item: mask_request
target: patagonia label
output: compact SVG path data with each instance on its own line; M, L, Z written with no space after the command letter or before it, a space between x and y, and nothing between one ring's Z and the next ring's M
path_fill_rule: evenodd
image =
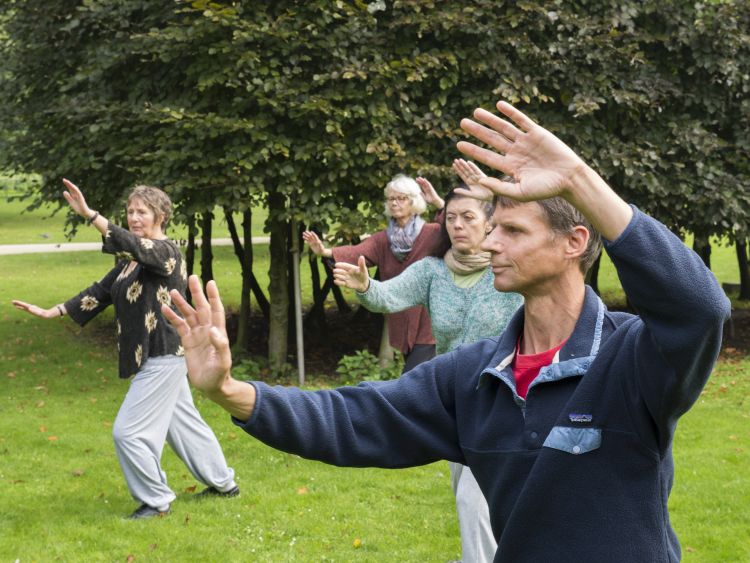
M576 423L588 423L592 422L593 418L593 414L571 413L570 412L569 417L569 421Z

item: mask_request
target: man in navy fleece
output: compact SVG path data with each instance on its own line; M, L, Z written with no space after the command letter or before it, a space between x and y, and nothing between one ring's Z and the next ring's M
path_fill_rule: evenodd
M512 177L512 182L489 178L476 182L471 191L478 197L499 196L485 250L491 251L495 288L524 294L525 304L501 336L464 346L419 366L396 381L367 383L352 387L313 392L237 381L230 376L231 358L224 322L224 312L215 283L209 281L207 301L195 276L189 282L196 310L176 294L171 295L185 318L163 309L182 337L192 383L231 414L235 423L268 445L303 456L342 466L408 467L445 459L470 465L488 501L498 548L495 561L678 561L681 549L669 521L667 502L673 479L672 441L677 421L695 402L715 363L730 305L716 281L697 256L661 224L627 204L564 143L509 104L500 101L497 109L514 123L480 109L461 127L494 151L461 141L457 146L462 153ZM600 233L628 297L640 316L609 312L583 279Z

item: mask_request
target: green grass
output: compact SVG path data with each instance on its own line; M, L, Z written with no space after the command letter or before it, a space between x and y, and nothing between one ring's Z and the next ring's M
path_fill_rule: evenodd
M389 560L420 561L456 558L459 541L446 463L402 471L337 469L269 449L237 430L220 409L197 395L196 402L207 422L215 429L229 463L235 468L243 494L237 499L196 500L193 493L201 488L167 447L162 464L178 497L168 518L147 522L129 522L122 518L136 507L125 486L111 443L111 426L128 383L116 378L113 360L115 353L108 320L97 320L82 333L71 329L69 320L42 321L6 309L0 314L2 346L0 353L0 497L0 561L124 561L129 555L138 560L169 561L232 561Z
M95 252L0 257L0 429L0 561L103 561L120 560L179 561L350 561L446 561L458 557L459 538L447 466L444 462L410 470L339 469L269 449L237 430L220 409L197 394L194 398L206 421L214 428L243 491L239 499L195 500L196 483L168 446L162 464L178 497L170 517L153 522L129 522L121 518L135 508L119 469L111 440L111 426L128 385L117 378L111 312L106 312L81 331L66 318L42 322L11 308L10 299L17 298L46 305L62 301L101 277L112 264L112 257ZM682 542L685 562L750 561L750 357L725 356L695 407L682 419L675 441L676 479L670 503L673 524ZM19 207L0 201L0 244L50 241L38 236L47 229L56 242L63 242L61 215L45 223L39 212L19 216ZM215 275L229 307L237 307L240 289L239 266L229 247L216 248ZM714 247L713 266L720 281L738 281L733 248ZM617 303L623 297L611 264L605 257L599 282L606 300ZM262 287L267 286L268 247L255 245L256 274ZM309 272L303 259L303 295L310 301ZM308 373L312 387L329 381Z

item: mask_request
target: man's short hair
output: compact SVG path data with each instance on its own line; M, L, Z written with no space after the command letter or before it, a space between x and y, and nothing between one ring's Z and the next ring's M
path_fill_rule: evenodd
M586 249L579 259L579 264L581 271L585 275L600 255L602 247L601 235L597 232L581 212L561 197L554 197L533 202L541 207L548 224L554 233L564 235L571 234L576 226L583 226L589 231L589 240ZM521 202L502 196L495 196L494 204L503 208L511 208L519 206Z

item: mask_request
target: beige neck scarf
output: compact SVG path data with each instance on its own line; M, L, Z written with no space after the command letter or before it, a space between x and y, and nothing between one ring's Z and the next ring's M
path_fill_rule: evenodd
M456 274L461 275L467 275L478 271L487 268L490 263L491 254L488 252L480 252L476 254L463 254L456 252L451 248L445 253L444 260L447 267Z

